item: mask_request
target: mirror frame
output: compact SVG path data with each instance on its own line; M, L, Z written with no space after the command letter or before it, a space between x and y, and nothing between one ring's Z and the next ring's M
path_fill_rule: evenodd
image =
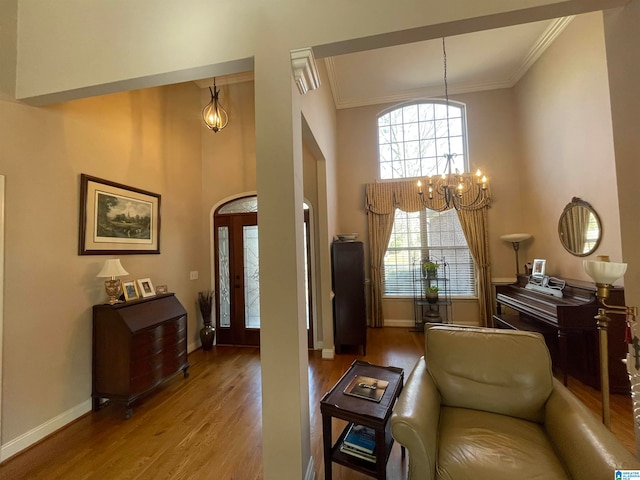
M570 203L566 205L558 221L558 236L563 247L574 256L583 257L590 255L596 251L600 244L603 231L601 219L597 213L589 203L577 197L573 197ZM565 235L563 234L562 227L563 220L570 210L581 207L586 209L594 216L599 228L599 235L593 247L587 253L578 253L571 250L565 240Z

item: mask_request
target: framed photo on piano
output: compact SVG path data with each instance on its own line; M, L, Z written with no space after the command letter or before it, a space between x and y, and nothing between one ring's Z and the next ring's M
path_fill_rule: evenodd
M544 277L545 273L546 260L544 259L534 259L533 263L532 272L532 276L535 277L540 277L540 278Z

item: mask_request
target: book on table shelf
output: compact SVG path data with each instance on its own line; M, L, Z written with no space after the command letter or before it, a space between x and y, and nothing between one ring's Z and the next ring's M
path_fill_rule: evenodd
M344 391L345 394L354 396L377 402L381 402L380 401L389 383L388 381L373 378L360 375L357 375L349 384Z
M375 455L366 453L365 452L351 447L343 442L340 447L341 452L352 456L358 458L374 463L377 461Z
M343 444L352 449L371 455L375 452L375 432L372 428L351 423L343 440Z

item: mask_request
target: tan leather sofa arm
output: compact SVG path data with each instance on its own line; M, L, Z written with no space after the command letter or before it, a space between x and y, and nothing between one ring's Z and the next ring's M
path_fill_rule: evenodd
M417 363L407 380L402 393L395 406L390 420L392 435L400 444L405 446L409 452L409 478L417 478L418 474L420 478L427 480L433 479L436 471L437 435L440 410L440 396L430 375L427 371L426 364L423 356Z
M614 436L591 411L573 396L558 380L554 378L554 389L546 404L545 411L545 428L554 446L563 460L571 475L574 479L601 478L613 478L615 469L625 469L636 470L640 469L640 463Z

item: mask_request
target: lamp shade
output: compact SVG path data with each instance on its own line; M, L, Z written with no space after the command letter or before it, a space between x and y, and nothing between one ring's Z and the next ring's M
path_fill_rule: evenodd
M593 279L596 284L610 285L626 273L627 263L621 263L585 260L583 263L584 268L587 274Z
M119 259L110 259L106 261L101 270L97 275L97 277L109 277L113 278L117 276L121 276L128 275L128 273L122 266Z
M533 235L526 233L516 233L512 234L507 234L500 236L500 239L507 242L522 242L522 241L530 239Z

